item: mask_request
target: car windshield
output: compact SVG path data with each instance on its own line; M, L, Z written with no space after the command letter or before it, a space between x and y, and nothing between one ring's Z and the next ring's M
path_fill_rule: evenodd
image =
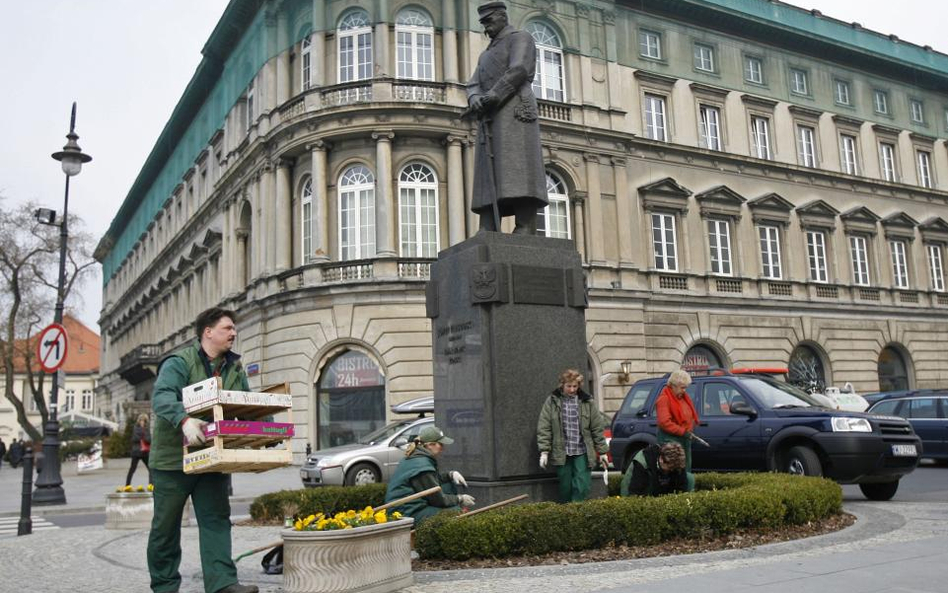
M415 420L402 420L390 424L366 435L362 437L358 440L359 443L365 445L371 445L389 438L413 422Z
M811 407L820 405L803 391L796 387L773 379L760 377L745 379L743 384L755 395L762 405L768 408L782 408Z

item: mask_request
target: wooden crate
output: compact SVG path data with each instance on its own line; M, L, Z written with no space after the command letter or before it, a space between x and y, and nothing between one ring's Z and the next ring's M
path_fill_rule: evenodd
M226 449L215 446L184 454L183 467L185 473L192 474L216 472L221 473L236 473L240 472L257 473L290 465L292 461L292 452L288 449Z
M263 422L236 420L223 420L208 423L203 430L208 441L221 436L226 448L261 447L286 440L292 438L294 434L294 425L289 423Z
M222 390L220 378L215 377L186 387L182 391L182 402L187 413L195 417L201 417L210 416L215 405L221 405L225 407L227 417L241 416L252 416L259 418L278 413L292 408L292 395L280 393L266 393Z

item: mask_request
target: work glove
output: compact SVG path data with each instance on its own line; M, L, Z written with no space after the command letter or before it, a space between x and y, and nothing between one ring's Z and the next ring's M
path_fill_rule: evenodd
M540 453L539 466L543 469L547 469L549 453L544 451Z
M455 485L459 485L465 487L469 486L468 485L463 475L458 471L452 471L448 474Z
M467 508L474 506L476 500L471 495L463 494L458 496L459 500L460 506Z
M194 418L185 418L185 420L181 427L188 446L192 446L205 443L206 442L206 438L204 434L204 428L207 423L204 421Z

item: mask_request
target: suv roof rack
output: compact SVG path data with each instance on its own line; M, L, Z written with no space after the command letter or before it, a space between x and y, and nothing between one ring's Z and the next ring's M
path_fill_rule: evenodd
M758 374L767 375L787 375L788 369L784 367L734 367L730 369L709 365L691 365L689 366L682 366L680 370L683 370L693 377L700 376L721 376L744 375ZM663 375L663 379L668 379L671 373L667 373Z

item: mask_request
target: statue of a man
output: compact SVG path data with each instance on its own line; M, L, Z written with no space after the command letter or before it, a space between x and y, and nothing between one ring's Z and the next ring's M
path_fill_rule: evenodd
M479 19L491 41L487 49L480 55L477 67L467 87L468 111L478 119L478 142L475 153L475 174L472 210L480 215L480 230L500 231L500 217L515 215L515 234L535 234L537 211L548 204L545 175L541 149L537 102L532 87L536 64L536 46L532 36L509 25L506 5L502 2L489 2L478 7Z

